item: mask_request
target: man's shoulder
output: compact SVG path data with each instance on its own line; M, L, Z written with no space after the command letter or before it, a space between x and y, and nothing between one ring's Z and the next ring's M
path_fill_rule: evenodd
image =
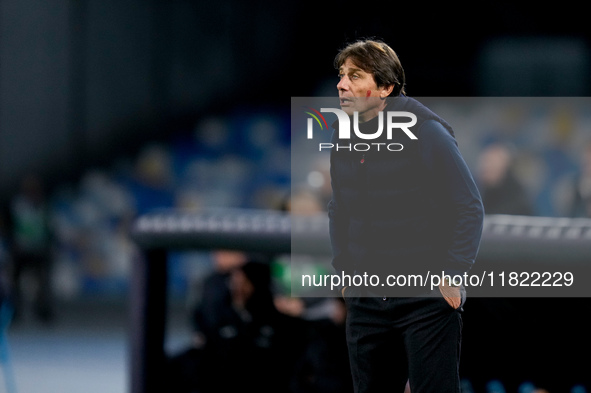
M440 124L451 136L455 137L454 131L450 124L439 115L420 101L412 97L406 96L400 96L394 98L392 102L392 110L403 111L407 111L412 113L417 116L417 121L416 128L419 129L423 126L423 123L433 121Z

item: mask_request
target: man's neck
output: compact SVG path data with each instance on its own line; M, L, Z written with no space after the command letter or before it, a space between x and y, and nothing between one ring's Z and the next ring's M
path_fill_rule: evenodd
M359 115L358 119L359 123L364 123L369 121L375 118L379 115L379 113L385 109L387 105L387 101L385 100L381 100L380 106L372 108L365 112L361 113L359 113Z

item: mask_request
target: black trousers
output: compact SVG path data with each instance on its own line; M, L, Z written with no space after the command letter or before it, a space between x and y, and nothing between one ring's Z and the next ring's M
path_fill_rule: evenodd
M438 288L422 297L391 298L375 297L366 297L367 293L355 293L364 289L359 288L348 288L347 292L352 291L346 298L347 310L347 341L355 393L403 393L408 379L412 393L460 393L459 369L462 329L462 307L456 310L447 303L440 293ZM462 306L466 292L462 292Z

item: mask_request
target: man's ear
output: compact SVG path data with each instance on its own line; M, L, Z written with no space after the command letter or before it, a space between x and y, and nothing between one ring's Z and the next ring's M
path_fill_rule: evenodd
M389 86L382 88L381 92L380 93L380 98L384 99L389 96L392 92L394 88L394 85L389 85Z

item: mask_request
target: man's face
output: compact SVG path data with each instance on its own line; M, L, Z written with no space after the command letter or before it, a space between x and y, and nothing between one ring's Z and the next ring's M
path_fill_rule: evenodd
M350 58L347 59L339 69L339 76L340 80L337 86L339 94L341 109L351 116L355 111L359 112L359 122L365 122L377 116L379 112L385 108L385 98L389 95L394 86L384 87L378 87L375 81L373 74L367 72L356 66Z

